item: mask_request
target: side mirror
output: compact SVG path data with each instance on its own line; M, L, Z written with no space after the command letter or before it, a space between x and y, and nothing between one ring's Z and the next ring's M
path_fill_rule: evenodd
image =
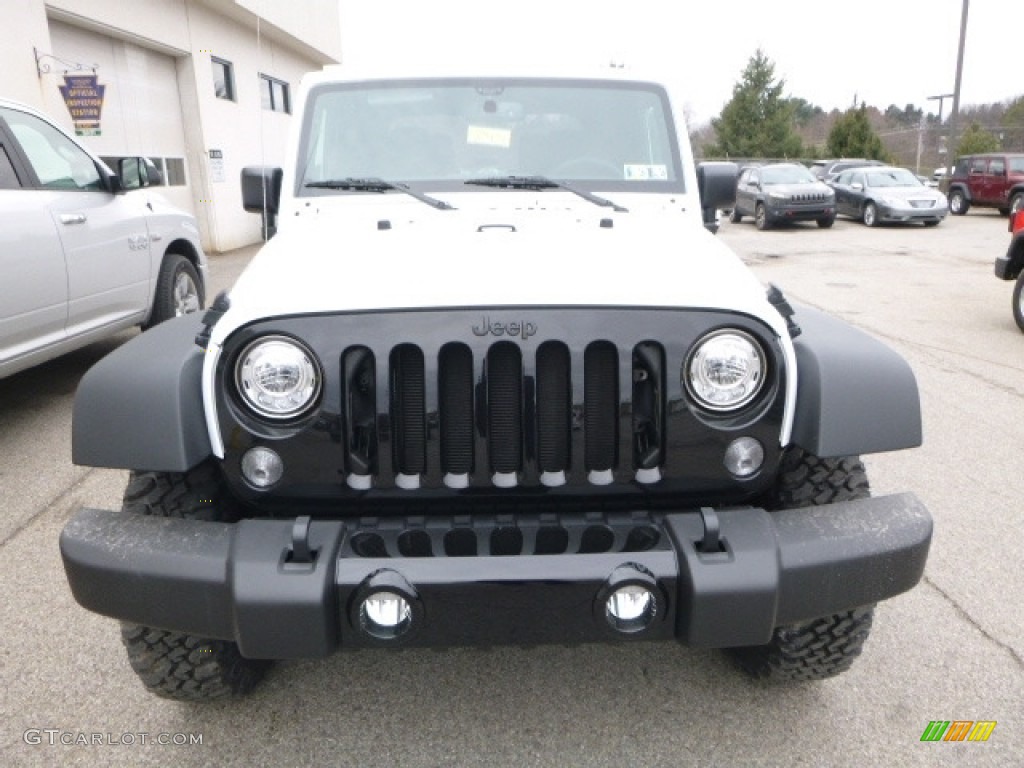
M243 168L241 174L241 186L243 207L246 212L262 214L262 231L264 240L270 240L276 233L276 218L279 211L283 173L282 168L266 166L249 166Z
M161 173L149 159L142 157L123 157L118 162L117 176L121 191L127 191L140 189L152 186L159 186L163 184L163 178Z
M737 164L730 162L710 162L698 163L697 172L698 188L705 226L712 231L717 230L717 210L723 208L730 208L734 206L736 197L736 187L739 173Z
M247 166L242 169L241 174L242 201L243 207L247 212L276 215L279 210L283 173L282 168L267 166Z

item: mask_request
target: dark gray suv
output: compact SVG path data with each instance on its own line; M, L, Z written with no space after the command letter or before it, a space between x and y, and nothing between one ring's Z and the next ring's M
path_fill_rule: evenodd
M735 206L729 220L738 224L744 216L752 216L758 229L763 230L778 224L799 221L816 221L819 227L825 228L833 226L836 214L834 191L827 185L815 178L805 166L795 163L779 163L745 168L740 175L737 185Z

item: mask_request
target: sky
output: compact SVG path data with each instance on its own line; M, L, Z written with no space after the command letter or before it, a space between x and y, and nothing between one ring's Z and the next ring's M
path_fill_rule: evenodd
M785 95L802 98L827 110L849 108L855 101L882 108L912 104L938 114L939 101L927 97L954 93L963 0L723 0L508 0L494 3L481 0L341 0L342 63L465 61L470 72L473 60L535 60L579 66L602 66L613 61L676 83L682 90L690 122L698 126L718 115L758 47L774 62L776 78L785 80ZM1024 38L1024 3L1019 0L970 0L960 105L1006 101L1024 94L1024 72L1017 62ZM953 99L946 98L942 115L949 116Z

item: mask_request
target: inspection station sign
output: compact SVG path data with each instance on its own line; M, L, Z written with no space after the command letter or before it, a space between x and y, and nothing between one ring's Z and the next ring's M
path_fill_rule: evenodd
M76 135L85 136L97 136L101 134L100 123L106 85L98 84L98 75L72 75L64 74L65 84L59 88L74 123Z

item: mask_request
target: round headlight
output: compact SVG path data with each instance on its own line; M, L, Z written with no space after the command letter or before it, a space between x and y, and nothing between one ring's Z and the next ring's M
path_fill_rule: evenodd
M708 335L697 344L685 365L683 374L684 384L699 405L714 411L728 411L738 409L751 402L761 390L765 377L765 357L759 344L745 332L737 330L721 330Z
M318 366L312 353L299 343L289 338L276 336L262 338L250 344L239 356L235 371L237 388L245 403L261 416L276 419L294 418L309 409L319 395L321 378Z

